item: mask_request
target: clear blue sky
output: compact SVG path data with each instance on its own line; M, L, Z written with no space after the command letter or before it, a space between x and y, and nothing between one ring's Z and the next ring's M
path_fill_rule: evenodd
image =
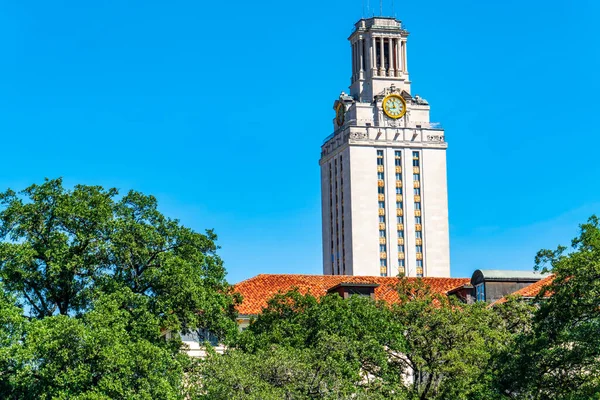
M363 9L361 0L249 1L36 1L0 0L0 129L1 145L0 188L20 189L49 177L64 177L67 184L84 183L139 190L157 196L162 211L196 229L216 228L231 283L262 273L321 273L320 185L318 161L322 140L332 132L332 102L350 83L350 47L346 40ZM414 92L431 102L432 120L442 122L449 143L448 160L452 276L470 276L475 268L531 269L536 250L567 242L577 233L577 225L600 208L598 146L600 97L599 2L594 0L546 1L402 1L395 0L395 14L410 30L408 62ZM385 0L383 14L390 15L392 0Z

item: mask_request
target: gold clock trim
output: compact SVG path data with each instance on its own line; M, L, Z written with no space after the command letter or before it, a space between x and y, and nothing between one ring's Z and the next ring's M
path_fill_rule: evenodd
M338 126L342 126L344 124L345 118L345 108L343 103L342 102L338 102L338 104L335 111L336 111L336 121L338 125Z
M398 119L402 117L406 114L407 109L407 105L405 99L401 96L397 94L390 94L385 97L384 98L382 102L384 113L390 118L394 119ZM401 113L398 115L391 115L386 104L387 100L391 99L389 98L396 98L400 100L403 105L403 109Z

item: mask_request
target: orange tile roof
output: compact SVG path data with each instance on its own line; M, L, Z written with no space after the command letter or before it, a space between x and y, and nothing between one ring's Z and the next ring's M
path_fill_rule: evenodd
M510 295L517 295L523 298L532 298L536 296L541 290L544 286L548 285L553 282L555 276L552 274L532 284L520 289ZM507 296L506 296L490 304L490 306L503 303L507 301ZM546 293L544 297L550 297L551 293Z
M257 315L265 308L269 299L279 292L284 293L295 287L302 293L309 293L318 297L325 295L328 289L341 283L375 283L380 285L375 290L375 299L384 300L391 303L398 300L398 295L394 288L400 278L394 277L353 276L343 275L310 275L288 274L261 274L234 285L234 289L243 296L243 302L237 307L239 314L250 315ZM470 278L421 278L424 283L428 284L435 292L445 294L449 291L470 282ZM418 278L405 278L411 280L415 280Z

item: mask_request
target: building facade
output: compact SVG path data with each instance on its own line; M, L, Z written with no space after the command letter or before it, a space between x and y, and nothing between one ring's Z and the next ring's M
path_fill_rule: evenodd
M474 289L474 294L476 301L485 301L491 303L495 302L513 293L521 294L518 291L529 286L548 277L548 274L543 274L534 271L512 270L485 270L479 269L473 272L471 279L471 285Z
M419 96L411 94L407 57L407 40L409 34L396 18L374 17L358 21L349 39L352 51L352 75L349 95L343 92L334 103L335 117L333 121L334 131L323 143L320 157L321 175L323 246L323 273L331 275L450 277L446 160L446 145L444 132L438 124L429 121L429 103Z

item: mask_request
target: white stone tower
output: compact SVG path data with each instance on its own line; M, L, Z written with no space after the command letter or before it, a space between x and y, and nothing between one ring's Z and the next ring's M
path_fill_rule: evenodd
M350 38L352 53L352 70L350 94L342 93L335 103L334 133L326 138L321 150L322 217L324 274L335 274L377 276L413 276L450 277L446 161L446 144L443 130L429 119L430 108L427 101L417 95L412 96L407 66L407 32L400 21L393 18L375 17L358 21Z

